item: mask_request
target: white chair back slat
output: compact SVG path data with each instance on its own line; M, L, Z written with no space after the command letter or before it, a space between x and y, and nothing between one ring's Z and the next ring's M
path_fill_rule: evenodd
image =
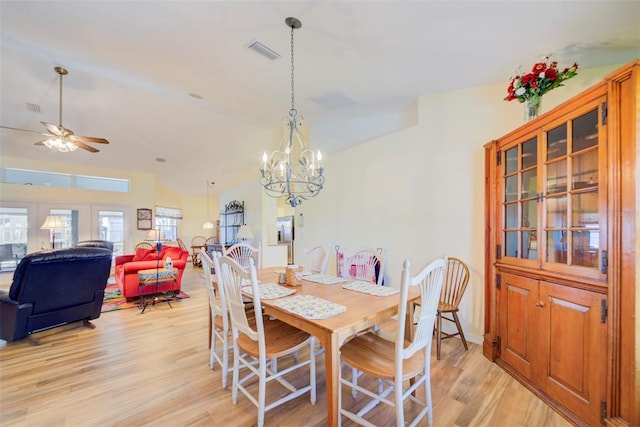
M228 332L229 328L228 322L229 322L228 308L226 300L226 295L221 284L222 277L218 272L220 271L219 258L222 256L220 252L212 252L213 258L210 258L204 248L201 251L201 255L203 262L203 270L205 274L205 277L209 277L208 281L213 282L212 267L216 274L215 286L211 286L214 290L214 295L217 295L215 307L216 307L216 315L222 316L223 325L223 329ZM209 267L205 267L205 260Z
M261 268L262 265L261 260L261 244L256 247L244 242L233 244L228 248L223 247L223 255L232 258L244 268L248 268L250 264L250 259L254 259L254 264L257 268Z

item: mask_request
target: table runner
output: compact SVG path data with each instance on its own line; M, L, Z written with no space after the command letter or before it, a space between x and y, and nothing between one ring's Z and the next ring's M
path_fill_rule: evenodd
M393 287L377 285L372 283L360 281L354 281L356 282L349 283L342 286L345 289L356 291L377 296L388 296L396 294L400 291Z
M260 293L260 299L274 299L290 295L296 292L296 290L275 284L276 283L262 283L257 285ZM242 291L248 294L252 293L252 286L242 286Z
M275 305L293 313L309 319L325 319L344 312L347 310L345 306L329 301L310 295L297 295L292 297L280 300L274 302Z
M303 276L304 280L310 281L322 284L326 284L328 285L346 282L349 279L338 277L322 274L309 274L311 275Z

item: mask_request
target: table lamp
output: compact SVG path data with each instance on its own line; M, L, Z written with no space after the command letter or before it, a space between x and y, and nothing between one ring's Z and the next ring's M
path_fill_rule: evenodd
M241 225L238 232L236 236L237 239L244 240L249 240L253 238L253 233L251 229L248 225L244 224L242 225Z
M144 241L152 241L156 243L156 246L157 252L161 252L162 248L162 242L167 240L163 233L159 230L150 230L145 237Z
M60 216L56 215L47 216L45 221L41 227L41 229L45 229L52 230L51 236L52 238L52 249L55 249L55 230L60 229L64 229L65 225L62 220Z

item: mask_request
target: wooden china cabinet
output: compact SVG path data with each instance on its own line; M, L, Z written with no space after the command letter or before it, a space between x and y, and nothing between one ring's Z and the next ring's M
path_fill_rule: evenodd
M638 61L634 61L606 77L603 81L533 121L486 145L486 251L485 280L486 288L484 353L571 421L579 425L636 425L640 422L637 336L636 279L636 149L638 133L639 95Z

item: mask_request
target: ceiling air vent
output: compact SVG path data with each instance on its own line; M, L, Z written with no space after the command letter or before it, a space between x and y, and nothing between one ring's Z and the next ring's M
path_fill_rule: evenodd
M26 103L27 110L30 112L39 113L41 113L40 105L31 103Z
M250 49L254 51L272 61L280 57L278 53L257 41L252 41L246 46Z

